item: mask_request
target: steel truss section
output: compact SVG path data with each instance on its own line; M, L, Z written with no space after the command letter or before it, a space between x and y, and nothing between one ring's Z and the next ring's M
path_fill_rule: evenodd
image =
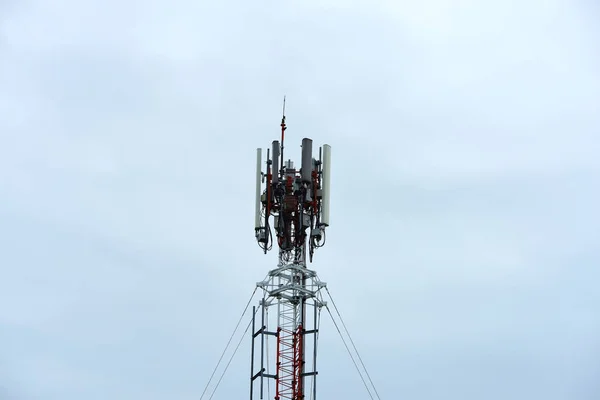
M275 380L275 400L305 400L305 377L311 377L310 388L312 392L311 400L316 400L316 364L319 315L321 308L326 305L320 292L327 284L318 279L316 272L306 268L304 254L291 258L289 252L280 251L278 267L270 272L265 280L257 283L257 287L263 289L263 298L260 302L260 328L256 329L256 312L254 313L252 336L250 399L253 399L255 389L254 382L259 379L259 398L264 399L264 378ZM276 371L271 375L264 364L272 357L265 346L265 341L270 336L276 337L277 342L275 360ZM268 308L277 306L277 331L268 331ZM255 372L255 342L260 336L260 368ZM307 311L312 311L312 318L307 319ZM307 362L312 366L311 371L306 371ZM307 335L311 335L313 340L307 340ZM299 253L304 249L297 249Z

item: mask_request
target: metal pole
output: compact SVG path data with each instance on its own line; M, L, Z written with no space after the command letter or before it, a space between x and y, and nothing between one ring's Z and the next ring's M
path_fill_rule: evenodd
M264 376L263 377L264 367L264 343L265 333L264 335L265 327L265 308L264 299L263 297L261 312L261 357L260 388L260 399L262 400L263 398Z
M251 341L252 339L251 354L251 367L250 380L251 378L250 387L250 400L254 399L253 398L253 383L254 361L254 343L255 321L255 306L253 306L252 326Z
M304 332L306 331L306 295L302 293L302 300L301 304L302 310L302 326L301 337L302 341L301 354L301 393L302 399L304 398L305 388L305 375L304 377L305 369L305 342L306 336ZM306 264L306 238L302 247L302 262L305 270L307 269ZM306 290L306 285L307 281L305 271L303 271L302 276L302 288Z
M317 348L317 336L318 332L317 321L317 303L315 298L314 303L314 324L313 328L314 332L314 336L313 357L313 373L314 371L313 380L313 400L316 400L316 382L317 372L316 368Z

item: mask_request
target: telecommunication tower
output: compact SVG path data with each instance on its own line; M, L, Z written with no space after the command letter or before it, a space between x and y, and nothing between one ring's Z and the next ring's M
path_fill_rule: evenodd
M284 160L284 140L286 128L285 99L281 124L281 141L275 140L267 151L264 166L262 161L263 149L257 149L255 222L255 237L266 254L276 242L279 254L277 267L269 272L265 280L257 283L257 287L263 290L263 297L260 302L260 318L258 322L256 306L253 313L252 328L250 398L264 398L266 385L274 381L274 400L302 400L306 397L316 400L317 350L320 309L326 305L320 291L327 285L318 279L316 272L307 268L307 259L312 262L314 251L325 244L325 230L329 225L330 203L331 147L326 144L319 148L318 159L313 157L313 142L308 137L302 140L300 169L296 169L292 160ZM277 329L269 330L268 325L270 308L276 308ZM270 352L268 338L273 337L276 342L274 353ZM272 372L269 365L274 367Z

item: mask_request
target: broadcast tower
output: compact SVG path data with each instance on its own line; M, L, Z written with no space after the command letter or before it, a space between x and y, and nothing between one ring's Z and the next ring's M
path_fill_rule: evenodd
M257 309L253 309L250 390L250 400L265 398L265 385L270 389L270 382L274 381L274 400L302 400L306 399L316 400L317 348L321 307L326 305L320 292L327 285L318 279L316 272L307 268L307 256L311 263L314 251L325 244L325 228L329 226L330 173L331 147L325 143L318 151L318 159L313 157L312 139L306 138L302 140L300 169L295 169L293 161L284 159L284 138L286 129L285 100L281 125L281 141L275 140L267 151L264 166L262 149L257 149L255 223L255 237L266 254L276 242L279 252L277 268L270 271L266 279L256 284L264 293ZM268 330L269 311L272 307L276 309L276 329ZM269 337L276 341L275 352L269 351Z

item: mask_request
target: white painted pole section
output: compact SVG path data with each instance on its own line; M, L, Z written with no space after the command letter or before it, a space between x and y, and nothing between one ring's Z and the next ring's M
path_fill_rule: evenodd
M257 152L256 177L256 188L255 211L255 228L257 229L261 227L261 184L261 179L262 149L258 147Z
M329 226L330 202L330 183L331 171L330 167L331 163L331 146L324 144L323 147L323 154L322 195L322 207L321 205L322 212L320 221L324 226Z

